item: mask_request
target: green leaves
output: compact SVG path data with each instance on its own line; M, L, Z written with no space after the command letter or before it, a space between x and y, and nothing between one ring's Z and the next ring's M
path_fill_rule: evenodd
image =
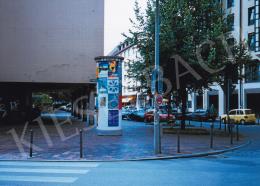
M160 63L164 70L165 71L164 76L172 81L173 85L175 83L171 73L174 73L172 66L171 56L176 55L180 56L196 70L204 79L200 82L191 78L183 78L182 85L192 85L194 89L200 89L209 85L215 81L221 83L225 74L225 65L230 63L230 58L227 47L223 41L223 36L227 36L226 32L229 26L224 16L221 4L215 0L160 0L160 8L161 16L160 21L161 25L160 40ZM145 12L142 12L136 0L135 9L136 22L133 22L133 26L128 37L132 39L137 46L142 58L135 61L136 64L129 65L129 74L138 81L142 82L140 86L148 87L150 86L149 82L144 80L144 74L150 74L152 67L154 64L154 47L155 41L154 37L155 27L155 0L148 0ZM247 48L240 44L235 44L232 49L234 60L232 64L232 68L236 68L237 64L245 64L250 58L247 51ZM202 67L198 61L198 53L197 52L199 47L203 47L199 55L202 55L203 63L213 70L222 69L216 73L210 73ZM210 41L211 44L206 43Z

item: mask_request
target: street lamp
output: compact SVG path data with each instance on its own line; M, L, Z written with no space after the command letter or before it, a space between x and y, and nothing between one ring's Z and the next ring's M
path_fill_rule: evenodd
M159 105L156 98L157 98L158 92L159 94L161 93L160 86L160 65L160 46L160 39L159 35L160 31L160 15L159 4L159 0L156 0L155 20L155 68L154 70L156 74L156 79L153 79L154 82L157 82L157 87L155 83L154 99L155 97L154 111L155 109L154 116L154 150L155 154L160 154L161 152L161 134L160 129L161 131L160 124L159 109Z

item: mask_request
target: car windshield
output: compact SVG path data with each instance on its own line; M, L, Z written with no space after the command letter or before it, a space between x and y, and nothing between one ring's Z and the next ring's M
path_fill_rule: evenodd
M160 110L160 113L162 114L166 114L169 113L165 110Z
M196 110L196 113L205 113L207 111L205 110Z
M245 110L245 114L253 114L253 111L251 110Z

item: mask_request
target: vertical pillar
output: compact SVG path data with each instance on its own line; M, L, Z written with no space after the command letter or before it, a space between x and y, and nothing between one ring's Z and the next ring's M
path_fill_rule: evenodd
M225 97L224 92L220 87L219 90L219 94L218 92L219 96L219 100L218 98L219 104L219 116L223 115L225 112Z
M26 120L31 123L33 119L32 116L32 90L29 88L27 88L25 95L25 101L26 115L27 115Z
M136 106L137 110L140 110L140 106L141 108L140 103L140 93L137 93L136 98Z
M97 65L97 88L98 116L98 120L97 135L122 135L121 119L122 95L122 65L123 57L117 57L104 56L95 58Z
M203 95L203 109L208 109L209 107L209 97L208 92L206 89L205 92Z
M196 109L197 105L197 94L196 93L192 93L191 95L192 103L192 112L196 112L195 111L197 108Z

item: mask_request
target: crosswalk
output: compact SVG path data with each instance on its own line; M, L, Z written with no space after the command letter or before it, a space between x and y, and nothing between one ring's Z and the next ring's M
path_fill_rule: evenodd
M50 183L57 184L71 184L77 181L80 176L87 174L90 170L95 168L99 166L99 163L85 162L51 162L17 161L0 161L0 185L13 185L10 183L27 183L31 182L30 185L33 183L41 183L52 184Z

